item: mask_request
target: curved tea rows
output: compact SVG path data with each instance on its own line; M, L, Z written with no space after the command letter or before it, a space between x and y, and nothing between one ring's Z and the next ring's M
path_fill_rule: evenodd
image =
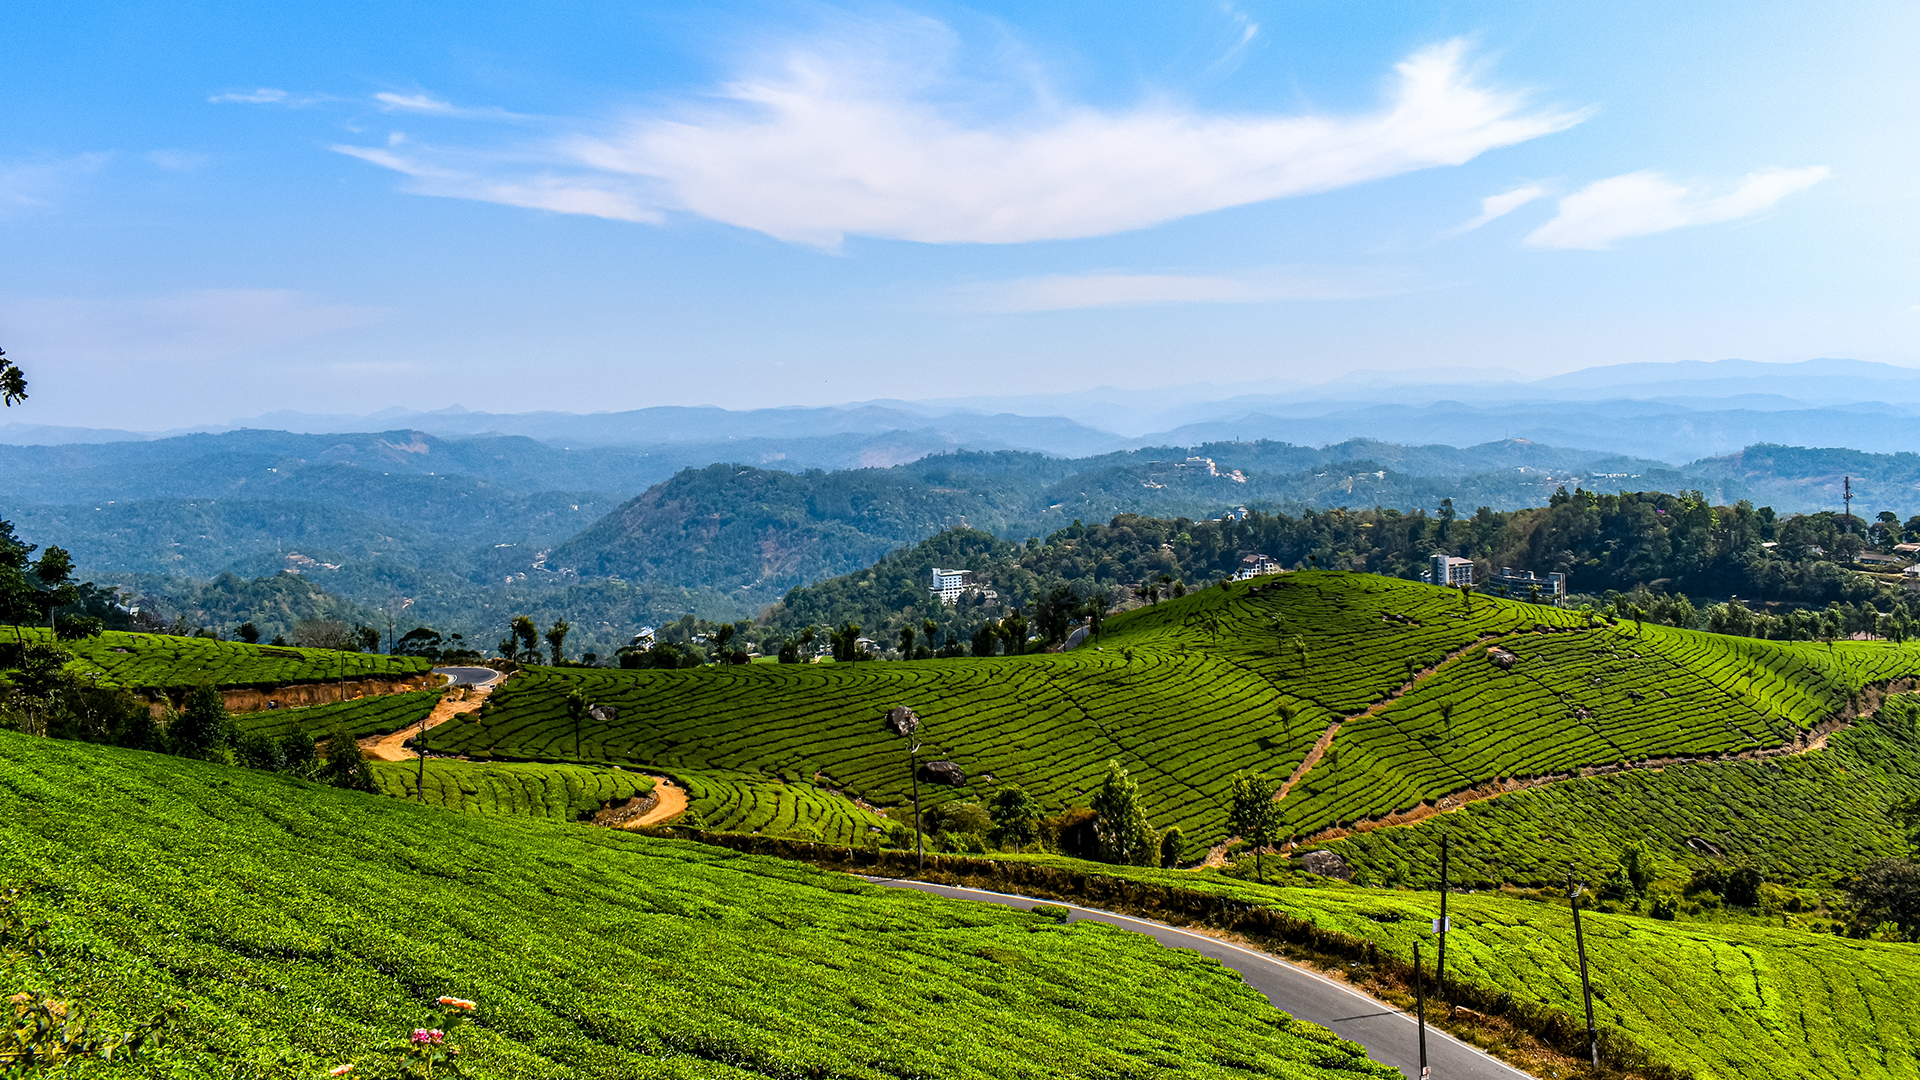
M426 674L432 663L422 658L250 644L156 634L109 631L88 639L59 643L76 657L69 667L80 674L93 676L104 684L135 688L178 688L208 684L220 687L265 686L359 678L364 676ZM51 641L51 632L43 628L16 628L26 642L45 644ZM11 641L15 628L8 627L5 638Z
M851 844L888 829L894 823L861 807L841 794L804 782L788 783L756 773L714 770L693 772L677 770L676 777L688 790L690 807L709 828L721 831L801 836L838 844Z
M649 792L655 784L649 776L618 770L565 764L481 763L429 758L425 764L424 786L420 783L421 769L417 762L371 762L374 780L381 794L422 802L432 805L469 813L538 817L570 821L591 815L610 802Z
M241 736L256 735L277 741L297 731L323 739L339 724L353 737L396 732L421 722L441 699L442 691L436 689L365 697L347 701L311 706L234 714L232 718L236 732Z
M1285 829L1304 835L1334 824L1398 813L1492 781L1565 775L1651 759L1735 754L1785 743L1840 709L1866 684L1920 674L1920 647L1873 643L1777 643L1587 619L1570 612L1368 575L1325 572L1216 587L1114 618L1099 646L1035 656L854 664L749 665L680 671L529 669L497 692L481 716L434 731L434 749L482 757L593 762L757 774L790 783L823 784L884 807L904 803L910 792L906 742L881 722L889 708L908 704L922 716L922 758L955 760L971 778L965 792L922 785L926 801L984 794L996 782L1019 782L1051 810L1085 803L1111 759L1133 772L1152 820L1206 844L1223 838L1227 778L1242 768L1289 776L1336 721L1331 747L1284 799ZM617 715L574 730L563 701L575 687ZM1491 660L1490 646L1514 657L1505 669Z

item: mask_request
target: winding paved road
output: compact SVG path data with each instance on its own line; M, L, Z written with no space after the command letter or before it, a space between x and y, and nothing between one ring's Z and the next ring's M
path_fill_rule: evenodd
M446 675L450 680L449 685L461 685L478 686L490 684L500 677L500 673L490 668L474 666L433 667L434 673Z
M1101 921L1150 936L1166 946L1189 949L1217 960L1241 974L1248 984L1263 993L1274 1005L1296 1017L1327 1027L1339 1036L1365 1046L1372 1059L1400 1069L1411 1080L1418 1080L1417 1026L1414 1018L1353 988L1271 956L1210 937L1152 921L1064 904L1071 911L1070 918ZM1427 1033L1428 1059L1432 1080L1531 1080L1528 1075L1431 1027ZM1023 908L1048 901L982 890L897 879L866 877L875 884L916 890L952 898L988 902Z

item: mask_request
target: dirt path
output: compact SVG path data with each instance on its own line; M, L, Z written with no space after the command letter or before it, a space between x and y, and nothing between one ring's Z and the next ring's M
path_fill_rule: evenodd
M1444 655L1440 661L1414 674L1412 678L1397 686L1391 693L1359 712L1336 719L1326 730L1306 756L1275 794L1274 801L1281 801L1313 769L1330 749L1335 738L1344 723L1374 715L1392 705L1424 681L1437 673L1440 668L1478 648L1489 647L1495 642L1511 636L1516 632L1483 635L1472 642Z
M640 817L628 823L624 827L633 828L651 825L667 820L685 811L689 802L687 791L663 776L654 776L655 786L652 793L658 798L655 806Z
M418 755L404 744L422 733L421 725L416 723L400 731L384 735L370 736L358 740L364 755L370 760L397 762L416 760ZM431 730L461 714L477 710L498 682L484 686L467 688L464 699L453 696L445 697L436 704L426 721L426 730Z

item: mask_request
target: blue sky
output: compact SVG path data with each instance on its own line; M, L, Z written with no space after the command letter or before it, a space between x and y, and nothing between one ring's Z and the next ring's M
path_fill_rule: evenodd
M285 408L363 413L385 407L598 410L702 402L732 407L1277 380L1310 384L1362 371L1543 375L1616 361L1839 356L1920 365L1920 290L1916 285L1920 9L1910 4L1215 3L841 6L819 4L571 5L13 5L0 18L10 60L0 95L0 343L32 376L34 397L5 420L163 429Z

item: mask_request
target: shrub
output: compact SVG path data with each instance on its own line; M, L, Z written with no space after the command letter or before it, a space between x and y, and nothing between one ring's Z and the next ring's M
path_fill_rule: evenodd
M358 744L344 727L335 727L329 735L325 761L320 773L320 778L333 786L351 790L373 792L375 787L371 771Z
M203 684L190 691L179 716L169 726L168 737L175 754L206 760L220 760L226 757L233 738L232 723L221 696L211 685Z
M1172 868L1178 864L1185 850L1185 835L1178 826L1171 826L1161 834L1159 849L1161 867Z

